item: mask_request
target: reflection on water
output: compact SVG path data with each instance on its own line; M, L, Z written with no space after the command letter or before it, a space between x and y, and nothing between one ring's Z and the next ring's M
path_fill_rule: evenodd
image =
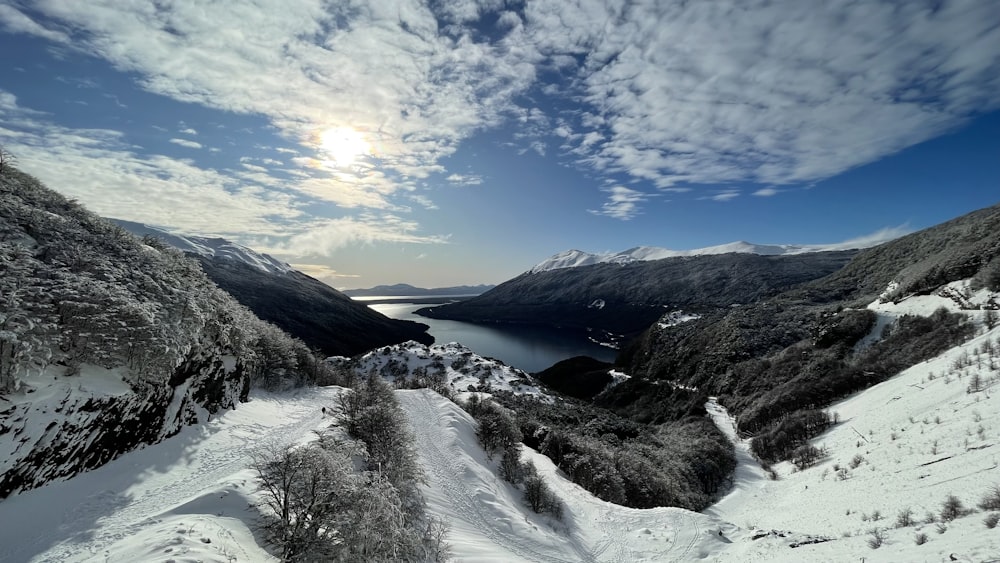
M370 304L372 309L392 318L416 321L430 326L429 332L437 343L458 342L468 347L480 356L491 357L528 372L541 371L557 362L574 356L585 355L609 362L614 360L617 351L590 342L578 335L564 333L540 327L486 326L455 321L432 319L416 315L414 311L429 304L398 303Z

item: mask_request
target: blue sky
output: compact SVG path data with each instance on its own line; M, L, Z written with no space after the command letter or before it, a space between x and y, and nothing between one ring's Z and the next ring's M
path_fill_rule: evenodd
M682 250L733 242L816 244L891 238L998 202L1000 191L1000 12L992 0L809 3L796 0L687 2L457 0L452 2L306 0L125 3L114 0L0 0L0 142L17 157L20 167L101 214L195 234L223 236L272 254L340 288L402 282L425 286L502 282L561 250L617 251L642 244Z

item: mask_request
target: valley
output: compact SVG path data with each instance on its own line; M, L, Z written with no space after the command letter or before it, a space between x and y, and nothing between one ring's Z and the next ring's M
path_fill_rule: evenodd
M333 557L353 561L376 549L409 560L590 562L665 561L1000 560L997 444L1000 437L999 207L988 208L870 249L768 256L724 254L577 266L528 273L453 307L506 295L528 302L559 303L549 317L564 333L535 323L468 323L434 318L420 326L420 303L360 304L265 256L221 240L180 239L194 249L188 256L153 238L135 238L15 171L2 179L5 318L0 445L5 453L0 558L6 561L270 561ZM317 477L357 497L302 536L275 535L274 490L263 486L266 474L299 454L317 471L288 481L307 490ZM596 328L560 317L561 299L582 295L594 317L636 324L609 291L637 298L650 323L619 351L568 335ZM255 316L271 314L290 330L353 353L319 355L305 343ZM417 331L421 341L357 328L368 323ZM91 241L83 258L73 240ZM544 501L530 501L537 487Z

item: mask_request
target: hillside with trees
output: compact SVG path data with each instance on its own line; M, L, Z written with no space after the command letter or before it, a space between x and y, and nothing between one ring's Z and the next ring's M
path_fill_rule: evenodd
M198 263L153 238L141 240L10 166L4 166L0 182L0 498L104 463L143 444L154 443L247 398L251 386L276 388L320 380L325 368L305 344L260 319L207 278Z
M1000 290L1000 206L993 206L861 252L845 267L832 274L756 303L714 312L683 324L657 323L618 357L619 367L634 377L598 398L598 402L617 405L617 411L640 420L653 419L687 404L664 397L649 401L651 387L664 383L699 390L702 395L718 395L722 404L738 415L739 429L773 443L774 435L797 436L794 443L825 429L827 422L816 424L812 413L834 400L873 385L972 337L978 322L994 323L1000 304L992 297L975 300L979 289ZM958 308L957 312L942 310L892 317L879 316L870 303L897 303L922 295L935 295ZM773 458L789 453L784 446L772 444L760 450Z
M856 251L838 251L779 256L764 256L752 254L729 254L670 258L621 264L606 263L523 274L505 282L481 295L456 303L419 309L417 313L426 317L487 324L500 323L544 326L582 332L593 331L609 333L623 341L644 331L664 313L664 307L700 313L758 301L775 295L793 286L828 275L844 266L854 255Z
M327 356L353 356L381 346L413 340L427 344L434 342L425 324L389 318L324 283L270 257L225 240L176 235L138 223L114 219L114 223L141 237L156 238L183 251L198 261L208 278L251 310L257 317L275 325ZM210 245L230 249L235 252L200 252L191 250L203 249Z

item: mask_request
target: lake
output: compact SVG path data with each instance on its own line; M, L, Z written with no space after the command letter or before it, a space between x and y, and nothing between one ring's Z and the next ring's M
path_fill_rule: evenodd
M430 326L428 333L434 337L437 343L459 342L481 356L496 358L509 365L528 372L540 371L562 360L583 355L610 362L615 359L617 351L591 342L581 336L539 327L487 326L456 321L432 319L416 315L413 311L429 305L428 303L383 303L368 305L373 309L391 318L419 322Z

